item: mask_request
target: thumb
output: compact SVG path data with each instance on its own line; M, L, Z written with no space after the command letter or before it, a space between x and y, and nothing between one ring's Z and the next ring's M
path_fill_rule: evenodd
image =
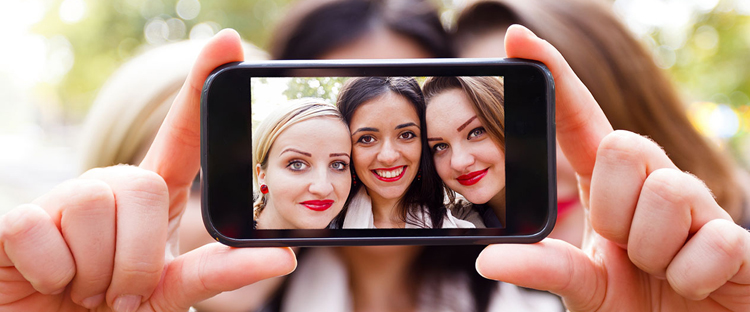
M603 270L599 270L591 259L581 250L563 241L548 238L538 243L532 244L509 244L491 245L484 249L477 259L476 265L478 273L487 278L517 285L523 287L549 291L561 296L570 311L594 311L603 303L606 293L606 275Z
M291 248L234 248L215 243L200 247L177 258L168 265L160 284L150 299L150 306L156 311L185 311L194 304L214 296L222 292L234 290L262 280L291 273L296 267L296 258Z

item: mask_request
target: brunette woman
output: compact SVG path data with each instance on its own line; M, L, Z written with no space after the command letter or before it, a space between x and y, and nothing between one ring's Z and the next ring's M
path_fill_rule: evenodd
M355 182L352 192L353 196L344 221L343 228L402 228L407 227L436 228L475 227L469 222L454 218L444 206L441 182L435 171L426 140L424 113L425 108L424 99L416 79L404 77L363 77L349 79L338 96L337 105L351 129L353 170Z

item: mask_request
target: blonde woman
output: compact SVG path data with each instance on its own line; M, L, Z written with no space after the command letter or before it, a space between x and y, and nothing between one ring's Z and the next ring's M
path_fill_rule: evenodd
M326 228L342 209L349 193L352 179L349 172L351 147L348 128L338 110L333 106L320 101L309 99L301 99L276 109L272 114L264 119L253 134L253 178L255 195L261 192L253 204L255 226L259 229L318 229Z

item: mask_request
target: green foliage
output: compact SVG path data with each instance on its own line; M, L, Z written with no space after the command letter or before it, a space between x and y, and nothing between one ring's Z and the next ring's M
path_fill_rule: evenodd
M306 97L321 98L331 103L335 103L338 94L342 87L344 82L347 78L343 77L300 77L291 79L288 84L288 89L283 94L289 99L297 99Z

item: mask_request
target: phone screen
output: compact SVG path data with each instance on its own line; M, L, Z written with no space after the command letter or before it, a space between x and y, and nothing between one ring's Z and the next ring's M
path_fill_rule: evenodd
M425 229L460 228L505 228L505 142L504 85L502 76L424 77L398 76L394 77L251 77L250 82L250 106L254 153L264 154L255 162L253 188L253 224L256 229L365 229L388 228ZM349 112L348 116L335 117L335 111L343 108ZM295 118L306 113L306 118Z

